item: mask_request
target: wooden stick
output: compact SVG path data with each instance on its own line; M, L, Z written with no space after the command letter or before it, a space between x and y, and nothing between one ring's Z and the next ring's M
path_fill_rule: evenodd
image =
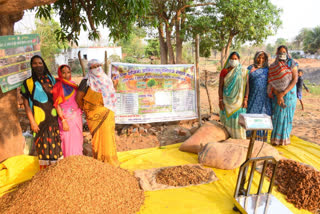
M85 69L81 56L81 53L82 52L78 51L78 57L81 67L83 75L84 78L85 74L86 76Z
M208 71L206 70L204 70L205 74L205 87L208 99L209 105L210 116L213 112L213 109L210 96L208 88L208 80L207 82L208 75Z
M200 82L199 61L199 43L200 37L198 33L196 36L195 42L196 50L196 55L195 53L196 59L195 58L196 64L196 81L197 97L197 108L198 112L199 126L202 126L201 119L200 96Z

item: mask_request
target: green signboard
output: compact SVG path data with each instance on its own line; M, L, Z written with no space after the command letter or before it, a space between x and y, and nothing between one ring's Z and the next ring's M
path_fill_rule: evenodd
M24 80L31 76L30 59L35 55L40 55L40 38L38 34L29 34L26 35L0 36L0 84L2 92L4 93L20 86Z

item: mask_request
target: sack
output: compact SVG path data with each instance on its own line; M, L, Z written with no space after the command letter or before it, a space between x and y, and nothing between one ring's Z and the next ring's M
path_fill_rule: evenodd
M179 150L181 151L194 153L199 154L197 153L200 151L201 143L204 147L208 142L216 142L225 140L230 137L226 129L222 125L215 121L210 121L208 122L207 122L201 127L189 138L180 146Z
M23 133L23 135L25 138L24 154L26 155L30 155L37 156L35 147L33 135L28 131L27 131Z
M203 165L220 169L226 169L226 170L238 168L246 159L247 154L249 145L249 140L235 139L229 139L223 142L217 142L209 143L205 146L202 149L199 153L198 158L199 163L203 164ZM252 157L256 157L273 156L277 160L283 159L282 158L277 150L270 145L266 143L259 141L255 141L252 153Z

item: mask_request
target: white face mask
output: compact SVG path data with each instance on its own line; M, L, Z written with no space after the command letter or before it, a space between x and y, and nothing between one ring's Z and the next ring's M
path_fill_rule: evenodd
M287 54L285 53L279 53L278 56L279 59L282 60L287 60Z
M97 76L101 75L102 70L101 66L90 70L93 75Z
M239 60L234 60L230 59L229 62L229 66L233 67L237 67L239 64Z

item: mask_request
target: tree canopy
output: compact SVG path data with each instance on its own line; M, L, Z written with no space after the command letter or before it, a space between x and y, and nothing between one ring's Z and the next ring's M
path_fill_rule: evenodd
M66 39L74 42L77 44L81 30L89 31L89 39L93 40L99 38L99 33L98 26L107 27L110 31L110 38L119 39L128 36L132 29L133 25L136 21L138 16L143 16L148 10L149 0L119 0L115 1L101 0L97 0L93 1L89 0L59 0L52 4L42 6L37 8L37 17L49 19L51 16L51 11L54 10L60 17L61 30L56 31L58 38L63 40Z
M40 35L41 43L41 54L47 65L50 70L51 71L52 71L55 60L54 59L54 55L59 53L61 49L66 48L69 46L67 42L62 42L56 39L55 35L55 31L59 30L61 29L59 23L55 21L52 19L44 20L46 19L37 19L35 25L36 23L36 29L31 33L36 33Z
M268 0L263 1L259 0L231 0L227 1L221 0L217 0L215 6L207 6L202 10L197 12L199 15L190 17L190 31L193 35L199 33L206 38L211 38L211 48L221 51L221 65L223 64L227 56L232 45L237 46L246 42L253 42L253 44L261 44L268 36L273 35L281 24L280 15L281 10L279 9Z

